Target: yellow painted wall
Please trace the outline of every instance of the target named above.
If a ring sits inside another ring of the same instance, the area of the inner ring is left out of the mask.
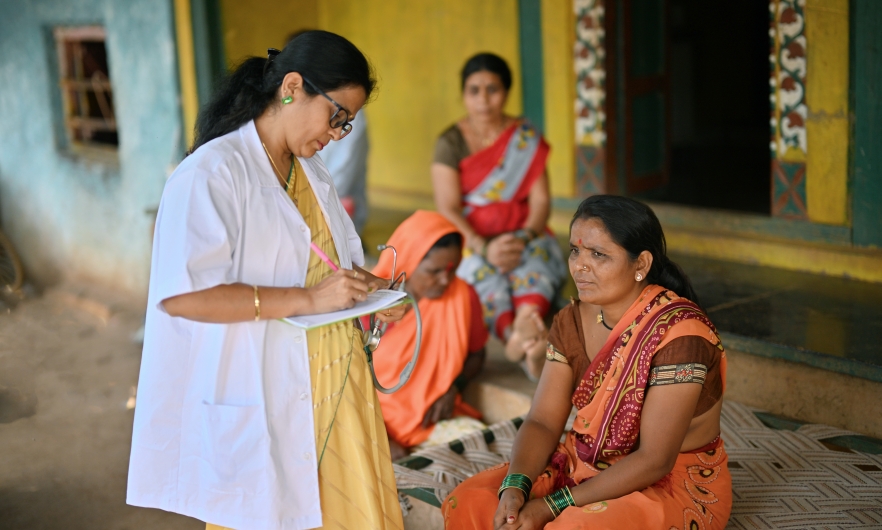
[[[253,1],[221,0],[224,42],[229,63],[235,64],[248,55],[263,55],[268,46],[281,47],[289,34],[297,29],[317,28],[340,33],[361,48],[373,63],[380,81],[377,96],[366,108],[371,146],[368,173],[370,198],[373,205],[408,209],[432,204],[429,168],[436,138],[441,131],[463,115],[458,73],[467,58],[480,51],[496,52],[509,62],[515,81],[506,111],[517,116],[522,112],[522,92],[520,84],[519,27],[517,4],[514,0],[424,0],[417,2],[410,0],[268,0],[259,4]],[[552,148],[548,169],[553,195],[572,198],[575,189],[574,128],[572,112],[574,85],[572,69],[573,24],[572,0],[542,0],[542,19],[546,136]]]
[[[379,206],[389,194],[377,190],[387,190],[431,196],[430,164],[437,135],[465,113],[461,103],[459,72],[468,57],[483,50],[497,53],[508,61],[515,80],[520,78],[517,3],[511,0],[422,0],[322,0],[319,4],[319,27],[345,36],[365,52],[375,67],[380,80],[377,98],[367,108],[370,147],[368,179],[372,202]],[[521,88],[516,82],[510,94],[507,111],[516,115],[521,112]]]
[[[175,25],[180,83],[182,115],[186,145],[188,149],[193,143],[195,130],[195,125],[198,109],[198,99],[196,82],[194,48],[192,28],[191,7],[189,0],[174,0]]]
[[[807,61],[806,101],[808,107],[806,188],[808,218],[814,222],[843,225],[848,223],[848,115],[849,39],[848,0],[806,0],[806,19]]]
[[[225,52],[230,65],[238,64],[247,56],[265,56],[267,48],[272,47],[282,49],[289,35],[296,31],[306,29],[318,29],[318,0],[268,0],[264,1],[220,0]]]
[[[573,70],[574,23],[573,5],[572,0],[542,0],[541,4],[544,84],[545,135],[552,148],[548,168],[552,195],[560,197],[575,197],[575,129],[573,107],[575,99],[575,80]]]

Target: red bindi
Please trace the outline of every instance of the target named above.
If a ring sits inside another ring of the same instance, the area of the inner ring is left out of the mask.
[[[452,271],[454,267],[454,263],[453,262],[449,262],[445,268],[445,271],[448,272],[448,273]]]
[[[578,243],[581,247],[582,243],[582,241],[581,237],[578,241]]]

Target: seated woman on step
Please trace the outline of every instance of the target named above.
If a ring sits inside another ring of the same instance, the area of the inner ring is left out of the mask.
[[[463,237],[446,218],[435,212],[417,211],[397,228],[388,242],[398,253],[397,273],[407,272],[406,290],[418,303],[423,322],[421,353],[411,379],[395,394],[378,394],[389,438],[393,461],[407,455],[407,449],[420,445],[428,446],[446,443],[486,426],[479,421],[480,413],[462,401],[460,394],[466,383],[480,372],[483,365],[488,334],[483,323],[481,306],[475,289],[454,275],[462,256]],[[401,321],[389,326],[374,357],[374,366],[379,382],[388,387],[396,383],[405,364],[411,360],[415,340],[416,326],[414,312],[409,312]],[[393,253],[383,252],[374,273],[382,272],[391,277]]]
[[[727,359],[714,327],[697,304],[688,278],[666,255],[664,234],[657,218],[647,206],[628,198],[598,195],[582,201],[571,223],[569,267],[580,297],[556,316],[549,335],[544,369],[530,411],[515,440],[511,461],[473,476],[451,492],[442,507],[447,529],[482,529],[723,529],[726,525],[732,505],[731,479],[720,433],[720,417]],[[563,444],[559,441],[572,406],[578,411]]]
[[[565,279],[566,270],[557,241],[546,225],[551,207],[545,168],[549,147],[536,129],[524,119],[506,115],[503,110],[511,84],[511,73],[504,60],[493,54],[481,53],[468,60],[461,74],[463,101],[467,115],[447,129],[438,139],[431,171],[436,205],[439,211],[453,223],[465,237],[465,256],[456,274],[475,287],[483,304],[485,318],[490,328],[506,345],[506,356],[513,361],[522,361],[529,377],[537,378],[542,369],[546,331],[542,318],[550,309],[553,298]]]

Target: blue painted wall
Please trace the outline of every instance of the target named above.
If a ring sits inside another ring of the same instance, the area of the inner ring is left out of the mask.
[[[153,216],[144,211],[157,206],[166,177],[182,156],[183,146],[178,90],[172,1],[168,0],[17,0],[0,2],[0,219],[4,230],[20,252],[28,275],[44,284],[70,277],[92,278],[143,296],[148,282]],[[52,29],[58,25],[104,25],[115,109],[120,138],[118,164],[88,162],[65,153],[63,130],[59,130],[60,94]]]

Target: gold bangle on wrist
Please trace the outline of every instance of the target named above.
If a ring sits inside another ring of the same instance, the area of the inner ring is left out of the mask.
[[[260,306],[260,302],[258,286],[254,285],[253,287],[254,295],[254,299],[255,315],[254,320],[259,322],[261,313]]]

